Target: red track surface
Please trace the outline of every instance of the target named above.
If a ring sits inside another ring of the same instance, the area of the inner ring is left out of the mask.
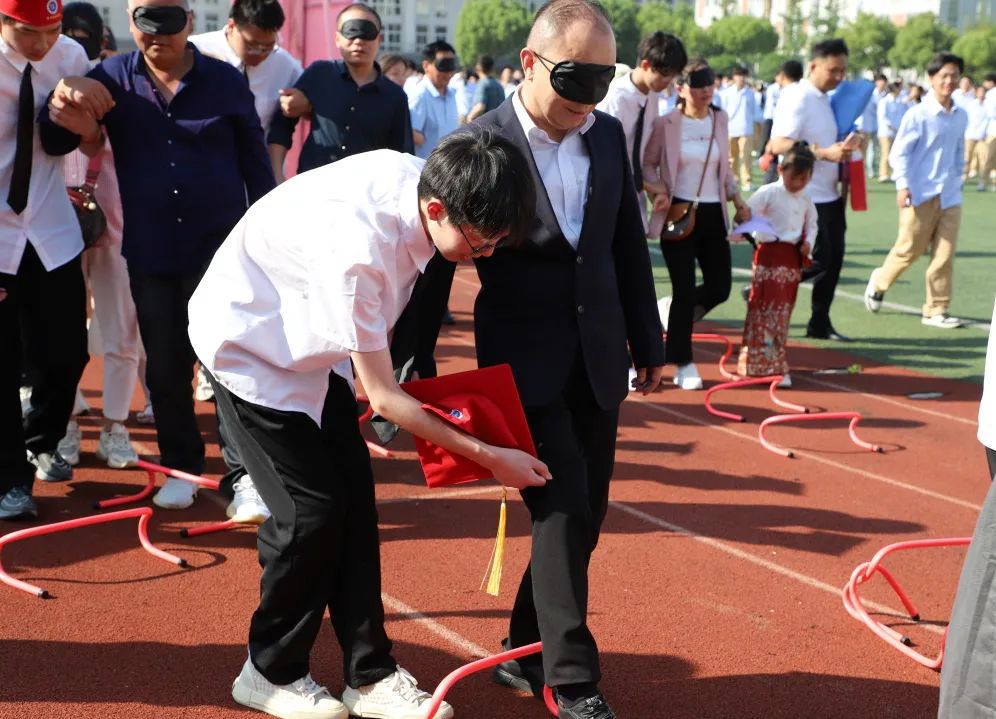
[[[764,452],[756,440],[756,424],[772,412],[763,387],[725,392],[722,406],[747,416],[747,424],[726,423],[705,413],[701,393],[670,389],[649,399],[633,397],[623,408],[612,504],[592,567],[591,622],[603,654],[604,690],[623,719],[890,717],[921,719],[936,716],[938,676],[895,652],[844,613],[838,593],[854,568],[885,544],[905,539],[969,535],[987,486],[983,453],[974,438],[979,386],[925,377],[889,366],[869,366],[859,375],[815,376],[809,370],[850,365],[849,356],[794,346],[791,352],[796,389],[783,392],[785,398],[834,411],[862,411],[862,437],[886,447],[884,456],[861,451],[834,425],[773,427],[772,438],[798,455],[793,461]],[[204,491],[192,510],[155,513],[150,534],[157,545],[188,560],[192,569],[170,568],[137,548],[131,524],[113,523],[17,543],[4,551],[4,564],[14,576],[49,588],[55,598],[46,602],[0,585],[0,717],[60,719],[87,717],[253,717],[230,700],[229,688],[245,657],[245,633],[259,586],[252,528],[182,540],[179,529],[222,519],[223,501]],[[430,492],[425,488],[408,438],[398,441],[399,458],[374,460],[380,506],[385,605],[398,660],[430,690],[451,670],[485,652],[497,652],[519,574],[528,556],[528,517],[517,498],[510,505],[505,579],[499,599],[477,590],[492,547],[498,511],[497,491],[485,485]],[[936,654],[964,551],[946,548],[896,557],[889,567],[911,593],[927,625],[905,629],[925,654]],[[108,470],[95,460],[97,420],[84,421],[84,461],[70,485],[35,485],[43,522],[88,515],[92,502],[141,486],[144,472]],[[459,683],[447,697],[460,717],[479,719],[539,719],[547,715],[539,702],[492,685],[483,674]],[[473,365],[470,307],[477,284],[472,268],[459,269],[451,303],[458,321],[440,340],[441,373]],[[331,631],[324,627],[314,653],[313,675],[335,693],[342,689],[340,659]],[[719,382],[714,345],[695,350],[706,382]],[[903,614],[885,583],[865,585],[863,596]],[[144,456],[156,456],[151,432],[134,424],[130,429]],[[927,403],[906,399],[907,392],[944,391],[944,397]],[[215,437],[210,405],[200,405],[205,434]],[[210,477],[222,473],[216,445],[211,445]],[[86,386],[99,386],[99,361],[87,370]],[[3,534],[26,525],[0,522]]]

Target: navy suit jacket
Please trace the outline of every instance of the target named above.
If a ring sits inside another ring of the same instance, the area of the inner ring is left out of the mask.
[[[580,351],[596,401],[605,410],[616,408],[627,395],[628,348],[637,368],[664,365],[664,348],[648,247],[620,122],[606,114],[595,110],[596,121],[582,137],[591,159],[588,197],[577,251],[563,236],[510,99],[476,121],[479,125],[493,128],[516,145],[528,160],[537,189],[536,217],[525,241],[515,249],[498,249],[492,257],[475,259],[482,287],[474,309],[476,348],[480,367],[509,362],[525,407],[546,407],[561,396]]]

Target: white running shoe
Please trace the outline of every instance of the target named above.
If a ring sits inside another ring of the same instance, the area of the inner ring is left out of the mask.
[[[57,451],[67,463],[73,466],[77,465],[80,460],[81,430],[79,425],[76,421],[71,419],[68,423],[65,436],[59,442],[57,446]]]
[[[672,302],[672,296],[667,296],[658,301],[658,306],[661,323],[665,333],[668,329],[669,315]]]
[[[138,412],[136,415],[136,421],[142,425],[155,425],[155,417],[153,408],[151,403],[147,403],[142,411]]]
[[[701,378],[694,363],[689,363],[679,367],[673,381],[675,385],[684,390],[701,390],[704,386]]]
[[[396,672],[376,683],[355,689],[348,687],[343,691],[342,700],[352,716],[367,719],[424,719],[431,702],[431,694],[419,689],[416,680],[405,670],[399,666]],[[436,712],[435,719],[451,719],[454,715],[452,707],[444,701]]]
[[[97,457],[106,462],[110,468],[119,469],[133,466],[138,462],[139,458],[131,443],[128,431],[121,423],[113,423],[110,432],[102,429],[100,433],[99,443],[96,452]]]
[[[21,405],[21,409],[22,417],[25,417],[30,411],[32,407],[31,400],[32,388],[28,386],[21,386],[19,389],[19,394]]]
[[[881,269],[876,267],[871,273],[865,289],[864,298],[864,303],[867,310],[874,313],[878,312],[881,308],[884,297],[884,292],[877,290],[877,277]]]
[[[947,312],[930,316],[922,316],[922,324],[928,326],[945,329],[952,329],[962,327],[964,323],[961,319],[951,316]]]
[[[326,688],[316,683],[310,674],[289,684],[283,685],[272,684],[256,670],[248,658],[241,672],[232,684],[232,697],[238,703],[283,719],[347,719],[349,713],[343,703],[333,697]]]
[[[198,490],[198,485],[188,481],[170,477],[153,497],[153,503],[160,508],[169,509],[184,509],[190,507],[193,503]]]
[[[792,380],[790,375],[787,371],[786,373],[784,373],[782,378],[777,385],[778,388],[792,388]]]
[[[271,515],[268,509],[256,489],[249,475],[245,475],[233,484],[234,497],[226,509],[226,515],[231,519],[239,523],[259,525],[265,522]]]
[[[213,399],[214,395],[213,389],[209,381],[203,366],[199,366],[197,373],[197,384],[194,396],[197,401],[209,401]]]

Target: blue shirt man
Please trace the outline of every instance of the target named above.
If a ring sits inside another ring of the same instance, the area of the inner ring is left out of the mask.
[[[964,137],[968,122],[968,114],[955,103],[946,108],[930,92],[921,103],[913,106],[904,114],[889,156],[897,191],[908,190],[914,207],[940,195],[940,210],[961,204],[961,178],[964,162]]]
[[[459,117],[455,91],[448,86],[456,67],[455,52],[449,44],[442,41],[437,41],[428,45],[423,52],[423,68],[425,75],[415,88],[409,99],[409,108],[416,149],[415,153],[418,157],[427,158],[440,140],[459,126]]]
[[[759,121],[754,92],[752,88],[744,84],[741,88],[733,84],[720,94],[720,102],[722,107],[727,113],[729,117],[729,134],[730,138],[743,137],[752,137],[753,135],[755,121]]]

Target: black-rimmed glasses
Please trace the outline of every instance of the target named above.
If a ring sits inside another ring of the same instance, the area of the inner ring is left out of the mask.
[[[481,245],[476,246],[472,244],[460,225],[456,225],[457,228],[472,252],[472,256],[477,257],[482,255],[490,250],[497,249],[505,241],[506,237],[502,237],[489,241],[483,241]]]

